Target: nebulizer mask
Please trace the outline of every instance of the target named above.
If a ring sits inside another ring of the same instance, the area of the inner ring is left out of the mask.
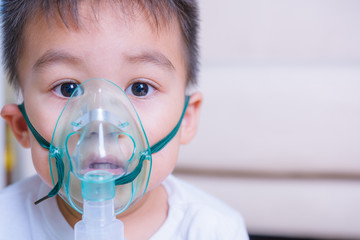
[[[179,128],[186,109],[189,98],[185,97],[185,106],[181,117],[178,123],[168,135],[156,144],[150,147],[143,127],[134,107],[123,90],[112,82],[102,79],[92,79],[84,82],[75,89],[68,100],[57,121],[50,144],[35,130],[26,113],[24,104],[18,105],[30,129],[41,146],[49,150],[49,160],[51,174],[54,186],[47,196],[39,200],[35,204],[58,194],[71,206],[83,215],[83,220],[75,224],[75,239],[109,239],[113,238],[120,239],[123,234],[123,227],[121,222],[114,217],[136,203],[146,191],[151,171],[151,154],[161,150],[176,134]]]

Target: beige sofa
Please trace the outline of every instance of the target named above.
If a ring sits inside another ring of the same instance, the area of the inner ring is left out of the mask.
[[[360,239],[360,83],[360,68],[352,66],[334,65],[252,65],[241,64],[234,66],[203,68],[200,88],[204,95],[204,102],[199,131],[193,143],[182,148],[176,174],[224,200],[236,209],[242,212],[250,232],[254,234],[344,239],[349,238]]]

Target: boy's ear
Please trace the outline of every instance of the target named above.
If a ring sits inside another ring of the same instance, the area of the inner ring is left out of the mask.
[[[203,98],[202,94],[199,92],[195,92],[197,93],[192,94],[190,98],[186,112],[182,121],[181,128],[181,132],[180,143],[182,144],[186,144],[190,142],[192,140],[196,133],[198,125],[199,117],[200,110]]]
[[[1,113],[1,115],[5,120],[10,127],[15,137],[23,147],[28,148],[30,147],[30,138],[27,124],[24,118],[17,105],[15,104],[7,104],[2,108]]]

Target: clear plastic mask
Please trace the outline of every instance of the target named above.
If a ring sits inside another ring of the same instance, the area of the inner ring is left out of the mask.
[[[50,168],[54,185],[58,182],[59,167],[56,162],[57,158],[61,158],[63,163],[63,179],[61,189],[59,193],[61,197],[75,209],[81,213],[83,212],[83,195],[81,187],[81,181],[114,181],[128,177],[135,171],[139,171],[129,183],[116,185],[115,190],[114,208],[116,214],[121,213],[140,199],[145,192],[149,180],[151,168],[151,153],[147,138],[137,113],[124,91],[112,82],[102,79],[92,79],[86,81],[77,87],[68,101],[57,121],[50,146],[49,153]],[[106,200],[107,196],[99,200]]]
[[[48,194],[35,202],[37,204],[58,194],[70,205],[79,212],[83,213],[84,198],[91,201],[107,201],[114,198],[114,208],[117,215],[133,205],[142,197],[146,190],[150,176],[152,159],[150,155],[160,151],[176,136],[189,103],[190,97],[186,95],[183,111],[178,122],[171,131],[159,141],[150,147],[140,120],[132,104],[122,89],[115,84],[104,79],[91,79],[78,86],[72,94],[57,121],[51,142],[51,144],[39,134],[32,124],[26,112],[25,103],[18,105],[29,128],[40,145],[49,151],[49,158],[53,187]]]

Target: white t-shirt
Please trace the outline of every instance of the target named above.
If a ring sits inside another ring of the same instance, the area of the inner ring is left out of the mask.
[[[170,175],[163,183],[168,195],[169,209],[168,216],[162,227],[152,236],[151,240],[184,239],[188,240],[235,239],[248,239],[248,235],[241,215],[223,203],[190,185]],[[17,239],[23,239],[46,240],[53,239],[66,240],[74,239],[74,232],[61,213],[54,197],[43,202],[38,205],[34,205],[34,202],[47,194],[50,189],[38,176],[33,176],[12,185],[0,192],[0,240]]]

